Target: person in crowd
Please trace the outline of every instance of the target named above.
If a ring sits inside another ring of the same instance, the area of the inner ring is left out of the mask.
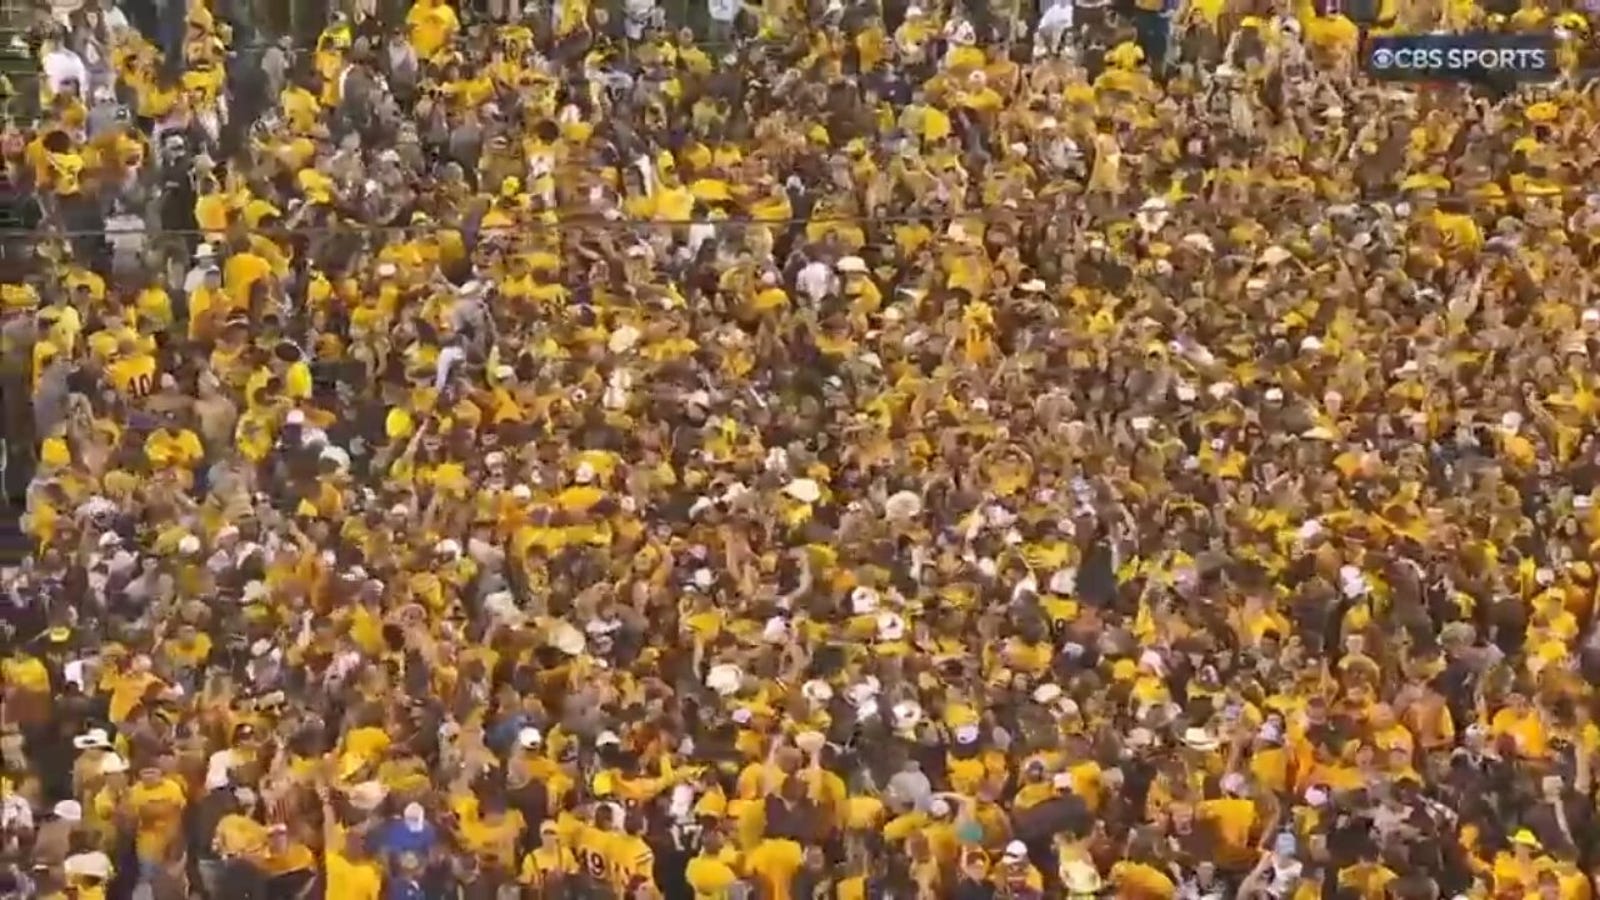
[[[196,1],[148,35],[100,3],[40,43],[42,117],[0,139],[9,180],[38,198],[44,219],[27,274],[0,287],[9,465],[33,466],[19,523],[29,548],[0,578],[0,888],[29,896],[923,898],[1591,898],[1594,888],[1599,504],[1600,142],[1590,9],[1534,0],[1510,10],[1468,2],[1344,12],[1335,4],[910,4],[764,2],[679,21],[666,4],[493,3],[493,17],[430,0],[387,20],[373,3],[336,15],[314,44],[278,43],[253,77],[231,35],[262,31]],[[1538,85],[1394,84],[1362,71],[1368,37],[1466,31],[1550,41],[1556,57]]]

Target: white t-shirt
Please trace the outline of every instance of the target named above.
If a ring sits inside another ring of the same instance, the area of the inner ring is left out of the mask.
[[[1058,0],[1044,10],[1039,20],[1036,38],[1047,52],[1057,51],[1063,46],[1067,35],[1074,25],[1075,4],[1070,0]]]
[[[837,279],[831,267],[819,261],[809,263],[797,275],[797,285],[802,293],[814,302],[819,301],[837,287]]]
[[[1278,898],[1287,897],[1301,878],[1303,867],[1298,860],[1290,860],[1285,863],[1274,861],[1272,865],[1272,877],[1267,887],[1267,891],[1270,896]]]
[[[87,89],[88,73],[84,61],[77,53],[66,47],[56,47],[43,57],[43,70],[49,87],[52,93],[60,92],[70,80],[76,82],[81,89]]]
[[[626,0],[624,7],[625,15],[624,26],[629,38],[636,40],[643,37],[643,32],[656,16],[657,8],[654,0]]]
[[[436,361],[435,388],[441,390],[449,383],[450,376],[456,364],[466,359],[466,353],[461,347],[455,346],[445,347],[440,353]]]
[[[106,218],[106,236],[112,247],[113,253],[124,260],[136,260],[144,250],[146,237],[143,219],[137,216],[125,214]]]

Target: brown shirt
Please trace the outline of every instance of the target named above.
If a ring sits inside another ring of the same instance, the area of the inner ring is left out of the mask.
[[[47,822],[40,826],[37,832],[34,845],[34,858],[37,863],[54,867],[63,863],[71,851],[71,836],[76,824],[58,819]]]

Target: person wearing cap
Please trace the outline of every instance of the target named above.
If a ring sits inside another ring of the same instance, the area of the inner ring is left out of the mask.
[[[1071,871],[1035,857],[1053,894],[1105,880],[1119,891],[1169,892],[1145,863],[1190,886],[1257,870],[1266,893],[1297,864],[1296,894],[1336,882],[1360,851],[1326,835],[1342,814],[1454,818],[1471,870],[1492,871],[1500,830],[1527,827],[1558,856],[1554,834],[1515,818],[1545,772],[1582,772],[1594,762],[1596,446],[1600,202],[1590,195],[1599,107],[1578,81],[1506,92],[1419,89],[1367,70],[1357,13],[1297,4],[1273,18],[1190,3],[1169,42],[1156,7],[1054,6],[1022,43],[980,9],[767,5],[755,41],[721,49],[567,1],[544,30],[528,19],[463,28],[454,3],[425,0],[373,60],[363,24],[338,18],[264,103],[218,76],[230,29],[196,5],[183,55],[119,30],[106,74],[135,96],[157,155],[94,137],[101,119],[62,78],[33,138],[5,140],[18,184],[106,210],[159,183],[164,224],[188,305],[108,268],[59,208],[44,209],[32,281],[0,284],[12,373],[47,413],[32,455],[12,429],[6,460],[40,459],[25,500],[26,564],[2,576],[31,623],[1,649],[9,765],[42,790],[37,809],[73,800],[105,847],[139,835],[94,760],[174,745],[179,767],[227,753],[223,791],[246,786],[290,812],[334,796],[341,842],[297,832],[309,817],[277,812],[345,896],[382,892],[391,870],[349,834],[382,835],[412,803],[462,847],[473,890],[516,877],[538,822],[612,893],[636,850],[682,823],[725,832],[701,882],[751,872],[775,894],[831,869],[897,893],[912,860],[965,884],[1029,827],[1028,846],[1086,845]],[[1535,5],[1504,20],[1451,3],[1383,11],[1380,32],[1555,27],[1560,70],[1577,76],[1588,20]],[[1398,830],[1390,883],[1350,891],[1446,897],[1471,880],[1429,867],[1432,837]],[[77,784],[53,776],[61,741],[104,705],[117,746],[82,750]],[[190,146],[225,101],[249,155]],[[31,642],[67,620],[84,666]],[[1262,833],[1274,807],[1299,842],[1285,862]],[[205,667],[232,668],[242,691],[193,691]]]
[[[76,800],[62,800],[53,805],[47,820],[35,830],[33,848],[35,859],[52,866],[61,864],[71,852],[73,835],[81,826],[84,816],[82,805]]]
[[[48,720],[52,706],[50,675],[42,659],[34,654],[22,652],[8,654],[0,664],[0,673],[4,678],[8,717],[20,727],[30,728]]]
[[[1364,842],[1354,863],[1338,871],[1337,880],[1339,888],[1356,890],[1363,896],[1384,896],[1387,888],[1397,877],[1396,873],[1383,864],[1377,844],[1371,840]],[[1285,848],[1292,848],[1290,841],[1284,841]]]
[[[998,892],[1015,896],[1028,894],[1037,895],[1044,891],[1044,881],[1042,873],[1030,860],[1028,847],[1021,841],[1012,840],[1005,844],[1004,851],[994,865],[989,877]],[[1082,888],[1084,877],[1076,866],[1073,871],[1078,877],[1075,883]],[[1094,886],[1086,892],[1091,893],[1099,890],[1099,877],[1097,872],[1094,876]],[[1088,865],[1088,871],[1093,873],[1093,867]]]
[[[403,853],[411,853],[422,859],[430,859],[439,840],[437,828],[428,820],[426,811],[420,803],[413,802],[406,805],[399,817],[390,819],[376,836],[373,845],[376,852],[389,858],[392,864],[394,858]]]
[[[1220,869],[1238,871],[1247,871],[1256,858],[1255,844],[1258,821],[1257,805],[1248,778],[1240,772],[1227,772],[1220,780],[1220,797],[1203,801],[1195,807],[1195,816],[1213,826],[1220,844],[1216,859]]]
[[[1517,753],[1530,756],[1543,756],[1547,739],[1545,726],[1538,713],[1529,702],[1527,696],[1518,690],[1508,693],[1506,705],[1498,711],[1489,723],[1489,738],[1495,740],[1508,739]]]
[[[114,358],[105,371],[113,386],[129,399],[136,400],[146,397],[155,389],[160,373],[159,365],[155,357],[144,349],[138,340],[125,338],[117,344]]]
[[[385,881],[385,896],[399,898],[406,900],[423,900],[427,895],[423,880],[427,876],[426,859],[412,851],[404,851],[394,857],[390,872]]]
[[[260,883],[270,875],[267,866],[274,853],[272,829],[257,819],[259,797],[250,787],[220,787],[231,802],[230,811],[217,820],[210,838],[212,857],[208,857],[200,870],[202,883],[208,891],[219,892],[233,885]],[[283,846],[285,862],[293,862]]]
[[[696,899],[719,896],[740,884],[741,855],[713,823],[712,827],[701,832],[698,849],[685,865],[684,879],[689,889],[695,892]]]
[[[322,806],[323,852],[327,894],[372,900],[382,897],[383,875],[378,861],[366,855],[365,836],[357,834],[347,834],[332,803],[332,793],[326,784],[319,782],[316,789]]]
[[[1497,892],[1520,889],[1531,893],[1539,890],[1538,879],[1540,873],[1552,868],[1552,860],[1545,854],[1543,845],[1531,830],[1522,827],[1511,835],[1508,848],[1494,858],[1492,873],[1494,888]]]
[[[770,891],[780,896],[787,894],[791,883],[803,866],[806,841],[814,815],[814,808],[809,796],[809,786],[798,775],[799,753],[774,741],[774,752],[763,785],[768,816],[778,819],[764,830],[766,835],[745,854],[744,865],[759,890]],[[771,816],[774,811],[782,815]]]
[[[136,823],[136,847],[141,865],[151,870],[165,860],[172,845],[181,839],[182,818],[188,803],[188,794],[178,779],[164,772],[160,766],[151,761],[139,767],[136,781],[129,787],[122,801],[128,813]]]
[[[186,285],[193,281],[192,287],[186,287],[187,311],[186,337],[191,341],[214,341],[222,336],[232,306],[223,289],[221,268],[211,259],[198,260],[195,268],[186,277]]]
[[[483,872],[496,880],[515,879],[520,861],[516,855],[525,837],[526,824],[520,810],[510,807],[504,793],[494,792],[480,797],[475,804],[458,804],[454,810],[456,814],[455,829],[463,849],[474,858]]]
[[[593,825],[581,831],[576,843],[579,863],[589,878],[607,886],[612,890],[630,895],[642,891],[647,897],[659,894],[654,873],[655,850],[639,835],[639,820],[624,813],[624,808],[614,803],[606,802],[597,805],[593,814]]]
[[[1118,893],[1140,896],[1159,897],[1170,897],[1178,895],[1178,885],[1174,882],[1170,870],[1161,863],[1161,855],[1151,839],[1152,835],[1147,832],[1134,835],[1125,857],[1113,865],[1106,879]],[[1069,883],[1073,875],[1072,871],[1063,871],[1061,875],[1063,883]],[[1063,868],[1073,862],[1073,858],[1064,854],[1060,857]]]
[[[545,820],[538,825],[538,844],[523,857],[518,878],[519,883],[536,891],[549,892],[558,891],[576,879],[580,872],[578,860],[572,850],[561,843],[559,828],[553,820]]]

